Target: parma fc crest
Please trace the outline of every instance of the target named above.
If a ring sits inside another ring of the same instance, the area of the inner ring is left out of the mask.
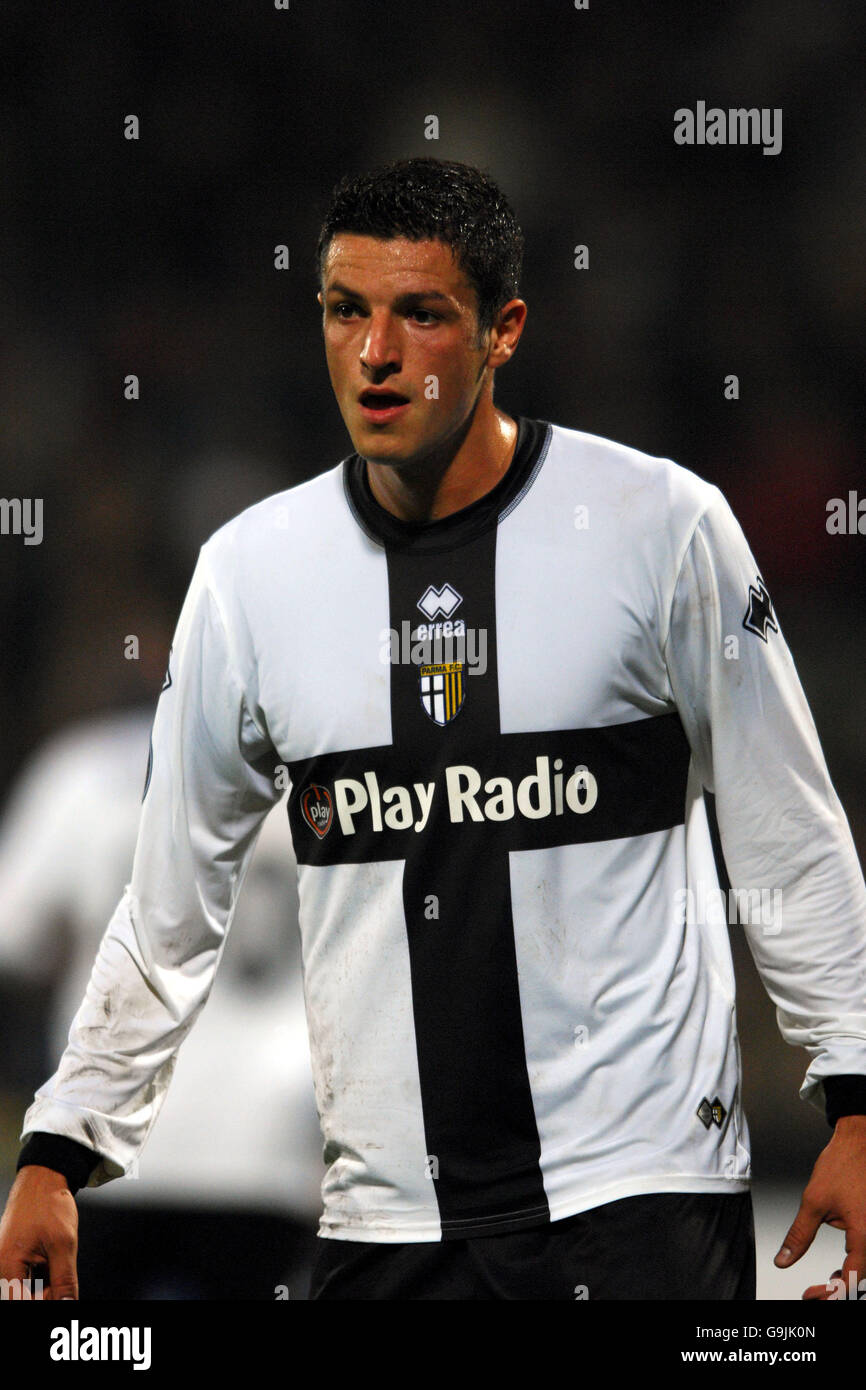
[[[419,684],[422,705],[426,713],[437,725],[444,726],[458,714],[463,705],[465,694],[465,663],[457,661],[420,667]]]

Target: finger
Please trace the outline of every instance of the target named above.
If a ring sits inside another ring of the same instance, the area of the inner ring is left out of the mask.
[[[847,1255],[842,1267],[842,1276],[849,1296],[856,1299],[859,1293],[866,1293],[866,1232],[848,1230],[846,1244]]]
[[[78,1285],[76,1265],[77,1242],[70,1236],[55,1243],[48,1252],[49,1272],[49,1286],[44,1293],[44,1298],[53,1301],[65,1299],[78,1300]]]
[[[804,1197],[797,1214],[773,1261],[777,1267],[787,1268],[801,1258],[811,1244],[822,1222],[824,1213],[809,1202]]]
[[[806,1301],[837,1301],[846,1297],[846,1286],[842,1277],[842,1270],[837,1268],[826,1284],[813,1285],[805,1290],[801,1298]]]
[[[22,1286],[22,1300],[27,1301],[42,1301],[44,1297],[44,1292],[48,1285],[48,1272],[46,1266],[36,1265],[31,1265]]]
[[[22,1256],[4,1254],[0,1261],[0,1277],[3,1281],[0,1285],[0,1300],[16,1300],[25,1296],[23,1292],[27,1283],[29,1272],[29,1265],[26,1259]]]

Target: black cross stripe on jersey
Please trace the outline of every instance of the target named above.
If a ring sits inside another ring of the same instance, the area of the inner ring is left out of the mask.
[[[391,665],[391,744],[324,755],[289,763],[292,785],[288,810],[298,862],[315,865],[404,860],[403,892],[426,1150],[438,1163],[434,1183],[444,1240],[523,1228],[551,1218],[540,1168],[540,1145],[525,1054],[509,875],[509,852],[639,835],[683,824],[690,751],[677,713],[602,728],[516,733],[500,732],[496,642],[495,569],[497,527],[437,559],[405,549],[387,549],[391,629],[399,634],[403,620],[418,626],[417,601],[430,584],[450,583],[465,599],[461,615],[473,626],[487,629],[487,671],[466,676],[464,707],[442,728],[421,707],[418,665]],[[536,819],[451,823],[445,789],[445,767],[466,762],[483,777],[508,775],[514,784],[535,770],[538,755],[562,759],[565,777],[582,763],[597,778],[598,798],[592,811]],[[426,828],[373,831],[369,809],[357,817],[355,835],[344,835],[334,810],[329,831],[320,839],[301,815],[301,795],[312,784],[327,787],[333,801],[335,779],[350,777],[362,783],[368,770],[375,770],[381,787],[434,781],[436,787]],[[579,640],[580,615],[561,614],[562,641]],[[425,904],[435,894],[439,918],[425,918]],[[543,723],[544,688],[538,690],[539,724]]]

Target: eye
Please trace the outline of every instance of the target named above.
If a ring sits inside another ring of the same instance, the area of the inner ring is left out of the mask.
[[[437,321],[439,316],[427,310],[421,309],[413,309],[410,315],[413,318],[422,320],[426,324]]]
[[[346,319],[357,310],[358,306],[348,301],[340,301],[332,306],[332,312],[339,318]],[[344,310],[349,311],[344,314]]]

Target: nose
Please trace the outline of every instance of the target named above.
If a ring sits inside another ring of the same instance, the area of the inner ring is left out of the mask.
[[[399,368],[400,362],[399,348],[393,319],[387,312],[379,314],[373,312],[370,317],[368,329],[360,355],[362,366],[373,372],[379,372],[388,367]]]

